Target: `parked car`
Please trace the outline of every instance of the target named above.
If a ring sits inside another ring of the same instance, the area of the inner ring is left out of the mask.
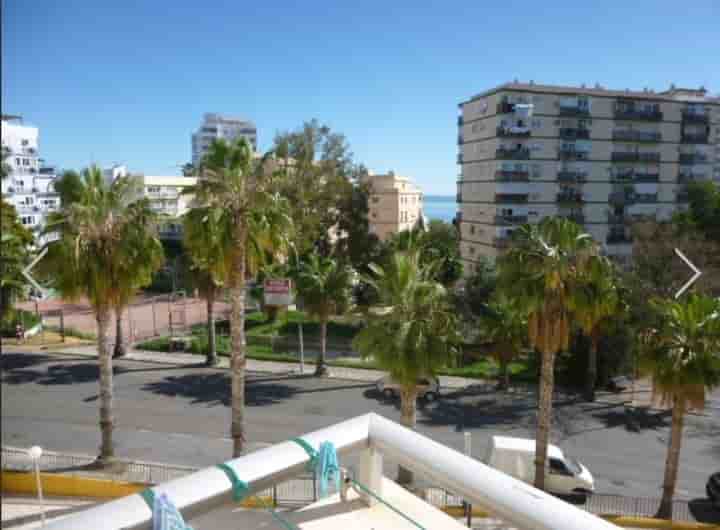
[[[438,378],[434,377],[423,378],[418,381],[418,399],[422,399],[429,402],[436,400],[439,395],[440,384]],[[376,388],[383,396],[389,399],[400,395],[400,384],[393,380],[388,375],[376,381]]]
[[[512,437],[492,436],[489,443],[485,460],[486,464],[511,476],[530,484],[534,483],[535,469],[535,440]],[[591,473],[583,464],[568,456],[557,446],[549,444],[545,481],[548,491],[558,494],[571,495],[581,494],[585,495],[594,492],[594,480]]]
[[[709,478],[706,487],[706,492],[708,497],[715,506],[720,510],[720,471],[719,471],[712,474]]]

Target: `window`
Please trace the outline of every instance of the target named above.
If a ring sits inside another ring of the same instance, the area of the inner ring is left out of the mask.
[[[572,476],[572,474],[567,468],[562,460],[554,458],[550,458],[549,463],[550,473],[552,474],[568,476]]]
[[[542,121],[543,120],[536,118],[532,120],[532,127],[535,129],[537,129],[542,127]]]
[[[469,246],[468,249],[468,251],[470,255],[474,255],[475,251],[475,248],[473,246]]]
[[[372,198],[372,202],[374,203],[378,203],[380,200],[380,198],[376,196],[373,196]]]
[[[30,164],[30,163],[29,159],[25,158],[23,160],[23,166],[29,166]]]
[[[20,158],[16,158],[15,161],[16,162],[16,166],[20,166],[21,164],[21,160]]]
[[[22,139],[21,141],[21,145],[24,146],[30,145],[29,144],[29,140],[25,139]]]
[[[474,225],[470,225],[470,229],[469,230],[471,235],[474,235],[475,233],[475,227]]]
[[[21,217],[21,223],[24,225],[30,225],[34,224],[34,217],[32,216],[25,216]]]

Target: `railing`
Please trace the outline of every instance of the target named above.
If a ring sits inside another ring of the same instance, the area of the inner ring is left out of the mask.
[[[695,181],[695,180],[700,177],[692,174],[687,174],[679,173],[677,177],[677,182],[680,183],[686,183]]]
[[[648,153],[630,152],[632,153],[624,152],[612,152],[611,155],[611,160],[615,162],[659,162],[661,157],[659,153]]]
[[[498,126],[496,129],[497,136],[506,137],[530,137],[531,131],[529,127],[508,127]]]
[[[463,136],[461,135],[459,135],[458,138],[458,145],[462,145],[464,140]]]
[[[502,203],[528,203],[528,194],[523,194],[501,193],[495,195],[495,202]]]
[[[559,134],[560,138],[569,140],[578,139],[590,139],[590,130],[582,128],[559,128]]]
[[[682,113],[682,120],[689,123],[709,123],[709,115],[706,113],[690,112],[685,109]]]
[[[461,193],[457,193],[456,196],[456,203],[460,204],[460,203],[464,202],[462,200],[462,195]]]
[[[587,174],[583,172],[571,171],[559,171],[557,175],[557,180],[560,182],[577,183],[581,183],[586,182]]]
[[[709,135],[706,131],[702,133],[686,133],[682,134],[681,139],[681,143],[705,144],[709,143]]]
[[[457,122],[458,126],[462,126],[464,122],[463,120],[463,116],[461,115],[462,116],[458,116]]]
[[[585,151],[581,151],[572,149],[564,149],[562,148],[558,150],[558,157],[562,160],[589,160],[589,152]]]
[[[609,225],[610,224],[624,224],[629,221],[629,218],[622,214],[620,214],[608,213],[607,217]]]
[[[529,172],[521,170],[497,170],[495,173],[495,180],[500,181],[527,182],[529,179]]]
[[[663,113],[657,109],[651,109],[651,110],[620,106],[616,106],[614,112],[615,119],[630,119],[637,120],[658,121],[662,121],[663,117]]]
[[[565,106],[561,105],[559,108],[559,112],[560,116],[590,116],[590,109],[586,107],[574,106]]]
[[[643,142],[659,142],[662,138],[662,134],[658,132],[630,131],[625,131],[620,130],[612,132],[612,139],[618,141]]]
[[[585,201],[581,193],[565,192],[559,192],[556,196],[556,201],[562,203],[581,203]]]
[[[707,157],[705,154],[697,153],[681,153],[679,156],[679,163],[684,164],[702,163],[707,161]]]
[[[501,225],[520,224],[528,222],[528,215],[495,215],[495,225]]]
[[[653,203],[657,202],[658,198],[658,193],[653,194],[649,193],[635,193],[634,200],[637,203]]]
[[[640,183],[646,183],[659,182],[659,174],[657,173],[652,174],[648,173],[634,173],[634,181]]]
[[[510,149],[500,148],[496,150],[496,159],[506,159],[525,160],[530,158],[530,153],[529,149],[525,148],[517,149]]]
[[[622,192],[613,192],[609,194],[608,199],[610,203],[619,204],[629,204],[634,202],[634,193]]]
[[[457,156],[457,164],[463,164],[463,157],[462,153],[459,153]]]

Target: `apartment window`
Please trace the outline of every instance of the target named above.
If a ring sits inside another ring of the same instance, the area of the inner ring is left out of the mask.
[[[532,167],[532,174],[533,178],[540,178],[542,175],[542,166],[539,164],[533,164]]]
[[[16,162],[16,166],[20,166],[21,164],[21,160],[20,158],[16,158],[15,161]]]
[[[379,197],[375,196],[371,198],[373,203],[378,203],[380,201]]]
[[[475,251],[475,248],[472,246],[468,246],[468,251],[470,255],[474,255]]]
[[[532,127],[536,129],[541,128],[542,126],[542,120],[536,118],[532,120]]]
[[[34,224],[34,217],[32,216],[25,216],[21,217],[21,223],[24,225],[30,225]]]
[[[160,192],[160,187],[158,186],[148,186],[147,188],[147,192],[150,193],[156,193]]]
[[[586,109],[586,110],[590,108],[590,102],[588,97],[586,96],[579,96],[577,100],[578,108],[582,109]]]
[[[542,151],[542,145],[539,143],[532,143],[530,147],[532,151]]]
[[[469,230],[471,235],[474,235],[475,233],[475,227],[474,225],[470,225],[470,226]]]
[[[29,166],[30,164],[30,163],[29,159],[25,158],[23,160],[23,165],[25,166]]]

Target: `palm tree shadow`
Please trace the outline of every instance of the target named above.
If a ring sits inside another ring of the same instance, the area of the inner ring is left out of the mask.
[[[0,379],[3,384],[15,385],[32,383],[49,386],[58,385],[69,385],[83,383],[95,382],[99,380],[99,367],[97,363],[75,362],[71,364],[54,364],[44,369],[35,369],[19,368],[3,369],[3,373]],[[117,375],[130,371],[123,367],[115,365],[112,374]],[[50,359],[54,362],[58,359]]]
[[[604,410],[602,413],[592,414],[593,417],[603,422],[606,428],[624,427],[629,432],[640,433],[647,430],[657,430],[669,427],[671,416],[671,411],[666,411],[654,412],[644,409],[627,410],[623,407],[619,407],[613,410]]]
[[[688,510],[697,522],[706,523],[720,523],[720,508],[713,505],[709,499],[700,498],[689,501],[688,506]]]
[[[145,384],[142,389],[157,394],[172,397],[190,398],[192,404],[198,404],[230,406],[231,400],[231,380],[229,374],[221,372],[200,374],[190,374],[179,376],[168,376],[159,381]],[[278,383],[273,380],[268,381],[248,375],[246,379],[245,392],[245,402],[247,406],[258,406],[271,405],[292,398],[300,389],[296,386]]]

